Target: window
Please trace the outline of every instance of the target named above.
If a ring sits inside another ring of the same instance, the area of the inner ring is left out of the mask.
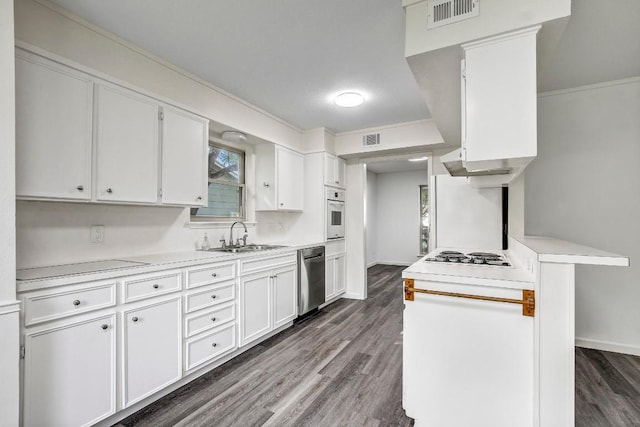
[[[244,219],[244,200],[245,190],[244,167],[244,152],[220,145],[210,143],[208,157],[208,206],[200,208],[191,208],[191,215],[196,219],[208,219],[212,218],[229,219]]]
[[[429,252],[429,226],[430,222],[429,211],[429,196],[428,185],[420,185],[420,254],[425,254]]]

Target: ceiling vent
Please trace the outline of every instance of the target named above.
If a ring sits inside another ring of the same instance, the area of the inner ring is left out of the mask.
[[[479,16],[479,0],[433,0],[427,2],[428,12],[427,29],[435,28],[474,17]]]
[[[376,133],[374,134],[368,134],[363,136],[363,146],[367,147],[369,146],[373,146],[380,145],[380,133]]]

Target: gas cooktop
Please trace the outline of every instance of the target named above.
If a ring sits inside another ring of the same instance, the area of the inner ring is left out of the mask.
[[[464,253],[456,251],[440,251],[434,255],[423,259],[427,262],[450,263],[484,266],[510,267],[511,265],[509,261],[505,255],[487,252],[474,252]]]

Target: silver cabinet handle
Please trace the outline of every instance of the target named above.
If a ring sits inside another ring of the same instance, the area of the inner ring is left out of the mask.
[[[212,347],[216,347],[217,345],[217,343],[212,343]]]
[[[280,203],[280,206],[283,206],[284,204],[285,203]]]
[[[199,195],[196,200],[199,201],[203,200],[202,199],[201,195],[200,197]]]
[[[132,316],[132,320],[135,324],[135,322],[138,322],[139,318],[134,316],[133,318]]]
[[[335,184],[339,184],[339,181],[335,181]]]
[[[106,192],[110,194],[114,192],[113,191],[112,188],[108,188],[107,187]]]
[[[215,277],[213,278],[217,277],[217,273],[212,273],[212,277]]]
[[[78,306],[82,303],[78,300],[74,300],[73,303],[74,306]]]
[[[211,297],[212,299],[216,299],[216,295],[212,295]]]
[[[214,317],[210,319],[212,320],[210,321],[215,322],[216,320],[216,318]]]
[[[154,284],[153,287],[154,289],[158,289],[159,287],[159,285],[158,284]]]
[[[85,188],[81,185],[79,185],[76,187],[78,191],[83,191],[84,189]]]
[[[102,323],[101,328],[104,330],[108,329],[109,326],[107,324],[103,324]]]
[[[270,184],[266,182],[263,182],[263,187],[269,188],[270,186]]]

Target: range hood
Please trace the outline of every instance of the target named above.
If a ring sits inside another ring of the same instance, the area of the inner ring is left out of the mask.
[[[440,160],[451,176],[458,177],[475,177],[480,176],[503,175],[508,175],[514,172],[512,168],[501,168],[485,169],[468,171],[462,159],[461,149],[457,149],[441,157]]]

